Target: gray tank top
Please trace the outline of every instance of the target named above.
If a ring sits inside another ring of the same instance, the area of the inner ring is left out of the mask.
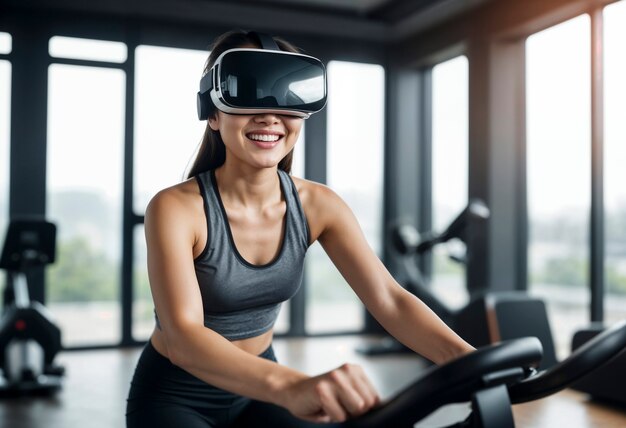
[[[282,192],[286,205],[286,211],[284,223],[284,235],[278,255],[270,262],[264,265],[254,265],[245,260],[237,250],[215,179],[214,171],[207,171],[196,176],[204,202],[208,228],[207,243],[203,251],[194,261],[195,269],[203,302],[204,316],[204,325],[220,334],[229,340],[239,340],[260,335],[272,328],[276,320],[282,303],[296,294],[302,282],[305,253],[308,249],[310,236],[307,222],[295,185],[287,173],[279,169],[278,173]]]

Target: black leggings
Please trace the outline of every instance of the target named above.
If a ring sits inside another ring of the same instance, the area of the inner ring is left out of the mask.
[[[171,427],[196,428],[240,428],[263,427],[281,428],[340,427],[336,424],[316,424],[307,422],[294,417],[287,410],[277,406],[243,397],[208,384],[171,363],[167,358],[158,353],[149,341],[141,353],[131,384],[126,409],[126,428],[167,428]],[[260,357],[276,361],[271,345]]]

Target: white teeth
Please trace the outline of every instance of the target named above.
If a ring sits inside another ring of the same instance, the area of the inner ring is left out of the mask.
[[[268,142],[272,142],[276,141],[281,138],[280,137],[279,135],[275,135],[257,134],[252,134],[248,135],[248,138],[254,140]]]

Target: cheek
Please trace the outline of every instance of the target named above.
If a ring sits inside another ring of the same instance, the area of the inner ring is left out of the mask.
[[[290,131],[287,139],[285,142],[286,150],[289,151],[293,149],[297,142],[299,138],[299,131]]]
[[[303,124],[301,119],[299,119],[299,123],[295,123],[289,124],[288,129],[289,133],[290,133],[294,140],[294,144],[298,138],[301,132],[302,132]]]
[[[243,139],[241,132],[242,126],[234,121],[230,121],[227,123],[223,123],[221,130],[222,137],[225,143],[231,142],[236,143]]]

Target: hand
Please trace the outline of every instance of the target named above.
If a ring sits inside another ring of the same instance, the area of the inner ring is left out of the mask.
[[[315,377],[306,378],[295,383],[288,387],[284,392],[285,399],[283,405],[295,416],[305,420],[318,423],[343,422],[348,419],[365,413],[380,403],[380,398],[361,367],[353,364],[345,364],[340,367],[331,371]]]

